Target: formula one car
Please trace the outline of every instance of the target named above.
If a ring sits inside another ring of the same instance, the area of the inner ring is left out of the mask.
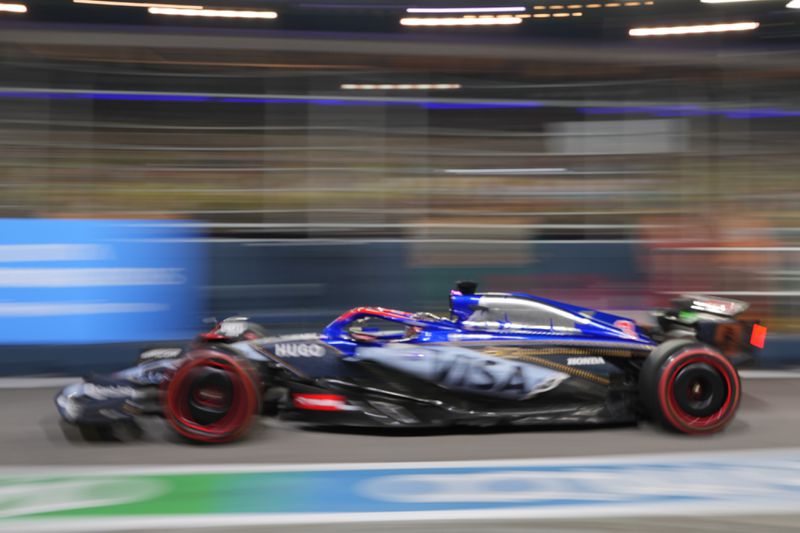
[[[352,309],[332,321],[321,333],[270,336],[264,328],[241,317],[226,318],[186,347],[150,349],[142,353],[136,366],[105,377],[87,377],[84,382],[66,387],[55,399],[62,418],[85,432],[112,437],[145,415],[162,415],[178,434],[192,441],[227,442],[245,435],[255,414],[273,413],[282,418],[325,426],[431,427],[453,425],[494,425],[623,424],[649,418],[673,430],[695,435],[719,431],[731,421],[740,401],[741,386],[735,364],[763,346],[767,329],[756,322],[737,320],[748,304],[714,297],[688,296],[676,300],[672,308],[656,312],[656,325],[643,325],[619,316],[520,293],[477,293],[474,282],[460,282],[450,294],[450,317],[366,307]]]

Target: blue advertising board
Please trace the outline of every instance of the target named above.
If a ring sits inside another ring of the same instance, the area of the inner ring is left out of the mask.
[[[88,344],[184,338],[195,332],[204,313],[205,252],[196,239],[196,231],[188,225],[164,221],[108,220],[0,219],[0,344]]]

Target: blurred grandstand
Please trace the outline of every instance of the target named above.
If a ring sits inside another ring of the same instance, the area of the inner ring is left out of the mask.
[[[0,32],[0,141],[5,156],[0,164],[3,217],[178,219],[201,224],[213,249],[209,299],[212,313],[246,312],[265,322],[317,323],[345,305],[370,303],[442,308],[442,292],[456,276],[477,278],[490,288],[524,290],[609,308],[648,308],[680,292],[706,292],[749,300],[775,331],[800,331],[800,254],[797,187],[800,62],[796,51],[798,15],[782,2],[747,2],[734,6],[662,1],[563,5],[538,2],[525,8],[520,23],[507,28],[409,28],[398,24],[407,6],[377,1],[348,7],[341,1],[303,4],[240,2],[242,8],[276,8],[277,22],[162,19],[139,8],[49,2],[33,3],[25,16],[2,16]],[[759,31],[644,42],[627,37],[629,27],[694,22],[760,20]]]

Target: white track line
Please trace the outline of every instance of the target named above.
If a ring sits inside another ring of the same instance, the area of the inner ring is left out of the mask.
[[[666,462],[670,464],[680,464],[685,461],[708,459],[719,461],[759,459],[765,456],[776,457],[780,455],[800,453],[800,447],[779,447],[775,448],[757,448],[738,450],[728,450],[627,454],[614,454],[524,459],[479,459],[448,461],[414,461],[394,462],[306,463],[284,464],[256,463],[156,465],[29,465],[0,466],[0,476],[15,475],[38,476],[48,477],[73,475],[99,477],[111,477],[131,475],[145,476],[150,475],[212,474],[353,471],[389,470],[394,471],[429,469],[492,468],[535,467],[550,466],[580,466],[593,465],[603,461],[617,465],[635,465],[643,463]]]
[[[328,513],[300,513],[228,514],[221,516],[189,515],[181,516],[142,516],[95,518],[88,517],[28,520],[11,520],[0,523],[18,533],[53,533],[126,531],[136,530],[163,531],[169,529],[195,529],[218,528],[222,531],[231,531],[235,527],[258,526],[330,524],[417,522],[436,522],[490,521],[485,528],[491,529],[495,521],[506,520],[616,518],[660,515],[689,516],[729,516],[743,513],[740,505],[732,504],[711,504],[703,502],[697,504],[680,503],[668,505],[629,507],[611,504],[603,508],[574,508],[566,510],[559,508],[480,509],[433,511]],[[757,508],[747,508],[747,515],[797,514],[796,509],[788,509],[784,506],[771,506],[767,504]]]

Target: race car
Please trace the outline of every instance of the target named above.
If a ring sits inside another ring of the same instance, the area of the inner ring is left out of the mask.
[[[55,399],[63,420],[79,427],[84,434],[112,438],[128,432],[142,416],[163,416],[174,431],[187,440],[213,443],[228,442],[244,436],[258,413],[322,426],[425,427],[476,425],[619,425],[649,419],[678,432],[701,435],[719,431],[732,420],[739,404],[742,386],[735,366],[764,346],[766,330],[760,323],[737,318],[749,305],[738,301],[706,296],[685,296],[675,301],[673,307],[655,312],[655,324],[638,324],[629,318],[521,293],[478,293],[475,282],[460,282],[450,293],[450,316],[399,311],[377,307],[359,307],[340,315],[319,333],[271,335],[263,327],[239,316],[224,319],[185,347],[161,347],[144,351],[134,367],[103,377],[93,375],[63,389]]]

